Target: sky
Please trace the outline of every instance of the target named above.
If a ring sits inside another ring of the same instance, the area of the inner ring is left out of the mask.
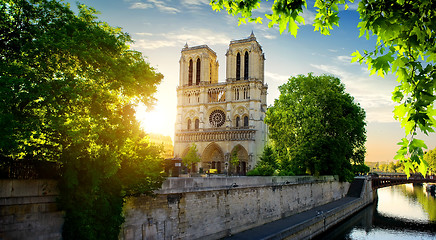
[[[123,31],[129,33],[135,42],[131,45],[132,49],[142,52],[147,61],[159,72],[163,74],[164,78],[155,95],[157,101],[153,109],[137,108],[137,116],[147,132],[160,133],[174,137],[174,130],[177,102],[176,89],[179,83],[179,62],[181,51],[186,43],[189,47],[206,44],[216,52],[220,66],[218,78],[220,82],[225,82],[225,54],[231,40],[247,38],[253,31],[265,54],[265,81],[268,85],[267,105],[272,105],[279,94],[278,87],[287,81],[288,77],[311,72],[316,75],[327,74],[339,77],[346,89],[365,110],[367,125],[366,161],[383,162],[392,161],[399,147],[395,145],[404,137],[404,131],[393,117],[394,104],[391,99],[391,93],[398,84],[393,73],[383,77],[374,75],[370,76],[366,65],[351,62],[351,54],[357,50],[361,52],[365,49],[370,51],[374,49],[375,39],[359,38],[357,3],[350,4],[347,10],[342,9],[339,14],[340,26],[334,28],[328,37],[315,32],[312,25],[316,12],[313,6],[315,0],[307,0],[308,9],[303,12],[306,25],[301,25],[296,38],[286,31],[281,34],[277,27],[268,28],[265,15],[273,1],[262,3],[260,9],[253,11],[254,16],[264,17],[264,24],[251,23],[238,25],[238,18],[228,15],[225,11],[217,12],[213,11],[208,0],[81,0],[80,2],[99,11],[98,19],[114,27],[121,27]],[[425,140],[429,150],[436,148],[436,135],[419,137]],[[74,11],[76,0],[70,2]]]

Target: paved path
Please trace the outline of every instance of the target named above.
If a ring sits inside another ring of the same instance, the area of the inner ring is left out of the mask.
[[[344,198],[329,203],[306,211],[301,213],[297,214],[278,220],[244,231],[222,239],[231,240],[245,240],[276,239],[280,239],[279,237],[281,232],[288,231],[293,228],[297,228],[300,224],[312,219],[317,216],[323,212],[326,212],[341,206],[357,199],[359,199],[355,197],[344,197]]]

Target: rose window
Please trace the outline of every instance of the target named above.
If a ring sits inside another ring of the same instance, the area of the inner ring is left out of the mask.
[[[209,119],[210,124],[214,127],[221,127],[225,122],[225,113],[221,110],[215,110],[210,114]]]

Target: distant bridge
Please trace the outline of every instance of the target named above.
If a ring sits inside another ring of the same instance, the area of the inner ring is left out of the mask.
[[[371,179],[372,181],[372,188],[375,189],[391,186],[404,184],[411,183],[436,183],[436,177],[433,175],[428,175],[424,178],[422,175],[418,174],[411,174],[409,178],[407,178],[406,174],[379,174],[375,175],[372,175]]]

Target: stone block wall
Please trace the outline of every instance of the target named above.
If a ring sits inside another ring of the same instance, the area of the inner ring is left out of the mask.
[[[61,233],[63,222],[63,212],[59,211],[56,204],[56,196],[58,195],[57,184],[56,180],[0,180],[0,239],[4,240],[49,239],[61,239]]]
[[[248,177],[241,178],[213,179],[208,178],[190,179],[173,179],[172,185],[180,189],[187,188],[183,191],[178,192],[168,183],[155,198],[146,196],[129,198],[124,208],[126,221],[123,226],[120,238],[125,240],[136,239],[217,239],[301,212],[309,209],[344,197],[348,191],[349,183],[341,183],[331,178],[320,178],[308,177],[303,181],[297,177],[263,177],[258,178]],[[203,189],[200,184],[211,184],[209,180],[215,182],[214,186],[209,185]],[[227,181],[224,186],[221,181]]]
[[[344,197],[348,190],[349,184],[336,181],[333,177],[306,177],[259,177],[195,178],[169,178],[157,192],[155,197],[142,196],[128,198],[124,208],[125,222],[120,233],[119,239],[217,239],[269,222],[277,220]],[[27,239],[61,239],[64,213],[58,210],[56,203],[56,198],[58,194],[57,182],[53,180],[0,180],[0,240]]]

